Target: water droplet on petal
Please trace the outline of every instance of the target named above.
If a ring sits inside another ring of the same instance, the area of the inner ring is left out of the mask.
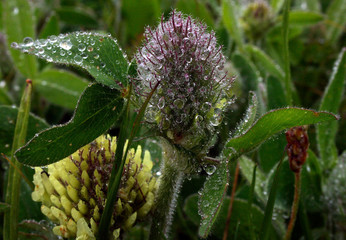
[[[179,109],[182,109],[184,105],[184,101],[181,99],[178,99],[174,100],[173,104]]]
[[[165,105],[165,101],[164,97],[161,97],[159,100],[157,105],[159,109],[163,109]]]

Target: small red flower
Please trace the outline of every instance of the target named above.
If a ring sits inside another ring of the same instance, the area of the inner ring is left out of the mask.
[[[286,147],[289,161],[290,167],[293,172],[299,172],[302,166],[305,162],[307,157],[307,151],[309,147],[309,141],[306,127],[300,126],[298,127],[294,127],[290,129],[286,132],[286,139],[288,143]]]

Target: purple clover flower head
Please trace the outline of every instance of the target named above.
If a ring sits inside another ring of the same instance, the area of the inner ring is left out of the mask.
[[[206,25],[179,12],[173,11],[168,21],[164,22],[162,17],[161,22],[156,29],[147,28],[145,34],[145,45],[139,49],[135,56],[137,61],[138,69],[138,79],[135,79],[135,88],[138,94],[145,95],[152,91],[157,84],[158,86],[149,103],[146,114],[146,119],[158,123],[161,130],[170,130],[174,133],[180,133],[189,129],[196,120],[205,119],[214,106],[231,86],[232,79],[228,78],[224,66],[226,60],[222,52],[222,47],[217,45],[214,31],[208,32]]]

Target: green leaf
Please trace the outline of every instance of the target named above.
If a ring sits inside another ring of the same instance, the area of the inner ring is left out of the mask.
[[[50,222],[44,221],[36,222],[38,221],[30,220],[25,220],[21,222],[20,221],[19,226],[21,231],[23,232],[34,233],[37,238],[37,239],[41,239],[58,240],[59,238],[58,236],[54,234],[52,230],[52,225],[51,227]],[[29,238],[21,238],[18,240],[27,239],[32,239],[32,237],[27,237]]]
[[[10,205],[6,203],[2,202],[0,202],[0,213],[2,213],[6,211],[10,208]]]
[[[49,101],[54,104],[65,107],[70,109],[74,109],[77,103],[79,97],[83,91],[88,85],[87,81],[72,73],[67,71],[63,70],[48,69],[40,73],[37,77],[33,82],[35,89],[40,93]]]
[[[57,36],[50,36],[47,41],[46,39],[37,40],[33,43],[25,44],[26,43],[17,44],[15,48],[29,54],[35,55],[49,62],[60,63],[70,65],[78,66],[86,70],[94,77],[96,81],[112,88],[120,89],[127,87],[127,71],[128,63],[122,51],[118,45],[116,40],[107,35],[89,32],[76,32]]]
[[[119,91],[97,84],[93,84],[86,89],[82,95],[79,101],[73,117],[69,122],[64,125],[56,126],[42,132],[29,141],[27,144],[16,152],[17,159],[24,164],[32,166],[39,166],[51,164],[68,156],[77,150],[95,139],[109,128],[118,118],[122,111],[124,101],[121,97]]]
[[[326,22],[327,28],[326,27],[327,36],[332,45],[336,43],[341,36],[344,31],[344,27],[346,23],[346,1],[342,0],[336,0],[332,1],[327,10],[327,18]]]
[[[214,23],[213,19],[204,1],[196,0],[179,0],[177,3],[176,7],[180,12],[181,10],[184,14],[188,14],[195,18],[197,18],[201,20],[208,25],[208,26],[213,27]]]
[[[0,86],[0,104],[8,105],[12,105],[13,103],[13,101],[11,97],[8,93],[8,91],[6,87],[4,87]]]
[[[60,31],[59,22],[57,17],[55,13],[53,12],[45,22],[45,24],[42,29],[39,35],[40,38],[46,38],[50,36],[51,35],[56,35],[60,33]]]
[[[228,189],[229,181],[228,161],[224,160],[217,168],[215,172],[206,179],[204,186],[199,197],[198,204],[198,208],[202,218],[201,223],[199,230],[199,236],[206,238],[210,232],[213,225],[217,217]]]
[[[57,10],[57,13],[61,21],[65,22],[67,24],[76,26],[77,25],[85,27],[93,28],[97,28],[98,24],[97,20],[92,11],[88,11],[88,9],[86,9],[75,7],[65,7]]]
[[[305,11],[300,10],[296,10],[294,11],[290,11],[289,22],[290,26],[307,26],[316,24],[324,20],[324,16],[321,14],[317,12]],[[282,21],[282,16],[280,16],[279,21]]]
[[[306,4],[308,10],[313,11],[321,11],[321,8],[320,1],[312,0],[305,0],[301,5],[303,9],[303,5],[305,9],[305,6],[304,5]]]
[[[276,13],[278,13],[281,9],[283,5],[284,1],[285,0],[270,0],[270,4],[272,8],[273,8]]]
[[[329,111],[336,114],[343,98],[345,80],[346,78],[346,48],[343,48],[339,56],[334,65],[332,74],[327,87],[324,93],[320,107],[320,111]],[[332,122],[328,123],[324,123],[317,126],[317,142],[321,159],[322,168],[328,168],[332,166],[338,160],[334,156],[333,152],[335,148],[335,139],[337,131],[338,126],[338,122]]]
[[[238,136],[242,134],[250,128],[255,120],[257,112],[258,102],[256,95],[254,92],[250,91],[249,94],[249,105],[244,117],[240,124],[238,126],[233,136]]]
[[[160,4],[158,0],[149,0],[143,1],[131,0],[127,0],[122,2],[122,8],[123,14],[121,22],[124,24],[124,28],[126,32],[127,37],[129,41],[128,42],[135,40],[138,36],[144,32],[146,26],[150,26],[155,25],[158,20],[160,16]]]
[[[283,153],[285,147],[287,143],[286,138],[284,133],[279,134],[273,138],[268,140],[262,144],[259,148],[258,152],[259,162],[261,169],[264,173],[269,173],[272,169],[277,163],[280,159]]]
[[[276,77],[270,76],[267,79],[267,85],[266,83],[267,89],[267,93],[268,103],[267,105],[268,109],[272,109],[281,108],[287,106],[287,103],[284,92],[285,91],[281,81],[280,82]]]
[[[35,38],[35,23],[34,14],[31,6],[28,0],[12,0],[10,1],[3,1],[3,16],[4,32],[6,36],[8,47],[13,42],[23,41],[24,37],[28,37]],[[21,56],[21,54],[13,49],[10,50],[11,55],[14,61],[13,61],[18,70],[26,77],[30,78],[34,78],[37,72],[37,62],[35,58],[31,56]]]
[[[260,77],[256,68],[252,63],[251,61],[247,59],[244,55],[237,52],[232,55],[232,62],[239,72],[240,75],[242,80],[241,83],[245,92],[252,91],[257,91]]]
[[[301,198],[305,203],[306,209],[310,212],[316,212],[323,211],[322,209],[324,205],[322,195],[322,173],[320,165],[320,160],[316,156],[312,150],[308,149],[308,154],[305,165],[302,169],[302,174],[301,181],[302,179],[301,187],[302,191],[301,192]]]
[[[290,108],[286,108],[273,110],[267,113],[257,120],[251,128],[247,132],[242,135],[232,139],[227,142],[225,148],[224,152],[225,156],[230,156],[231,153],[233,158],[235,158],[258,147],[259,145],[271,137],[283,130],[296,126],[300,126],[305,125],[334,120],[338,120],[338,117],[330,113],[324,112],[318,112],[311,110],[292,107]]]
[[[198,213],[198,194],[192,194],[185,199],[184,207],[183,208],[184,212],[187,216],[195,225],[199,225],[201,220],[201,216]]]
[[[283,82],[284,80],[284,74],[281,68],[264,52],[259,48],[253,45],[249,44],[247,46],[246,44],[246,49],[251,55],[254,60],[255,63],[259,68],[265,75],[272,75],[276,77],[281,81]]]
[[[266,203],[267,197],[265,194],[266,190],[264,187],[263,183],[266,181],[266,177],[263,172],[259,169],[257,169],[256,172],[256,181],[254,191],[259,200],[264,204]],[[251,184],[253,171],[255,165],[250,159],[245,156],[241,156],[238,160],[241,173],[248,183]]]
[[[238,16],[236,16],[236,14],[239,10],[234,0],[222,0],[222,20],[224,24],[224,25],[231,36],[235,41],[241,51],[243,47],[243,41],[242,34],[241,30],[239,26]]]
[[[277,165],[276,169],[272,172],[274,172],[273,184],[270,188],[268,199],[265,210],[264,217],[262,223],[260,234],[260,238],[261,240],[265,240],[269,239],[270,233],[270,229],[272,221],[272,216],[274,208],[274,206],[276,198],[276,193],[278,188],[279,182],[280,171],[282,166],[284,156],[283,155]]]
[[[9,154],[12,147],[15,125],[18,113],[18,108],[9,106],[0,106],[0,153]],[[29,116],[27,131],[27,138],[29,139],[33,137],[37,133],[50,126],[42,119],[30,113]]]
[[[276,193],[275,208],[289,212],[291,204],[292,204],[294,189],[294,175],[292,171],[290,169],[289,164],[287,160],[287,158],[285,158],[285,159],[282,164],[279,177],[277,180],[278,181]],[[271,171],[268,175],[267,177],[265,189],[266,192],[270,192],[270,190],[273,184],[275,175],[275,171]],[[286,156],[286,153],[282,151],[282,155]]]
[[[237,239],[248,240],[252,239],[250,229],[251,227],[257,237],[259,234],[260,228],[264,217],[264,213],[259,207],[253,204],[250,210],[247,200],[244,200],[235,198],[233,203],[232,214],[230,219],[230,223],[229,227],[228,232],[229,239]],[[229,204],[231,198],[227,197],[224,202],[218,220],[218,224],[215,224],[213,233],[221,239],[223,235],[225,225],[227,217],[227,207]],[[270,239],[280,239],[276,233],[272,224],[270,224]],[[249,219],[249,215],[252,214],[252,221],[250,226]],[[237,235],[237,238],[234,237]]]

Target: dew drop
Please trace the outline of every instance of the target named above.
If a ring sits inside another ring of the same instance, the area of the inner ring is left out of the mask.
[[[34,41],[33,40],[31,37],[25,37],[23,40],[23,42],[27,48],[28,47],[33,46]]]
[[[216,166],[214,165],[207,165],[203,166],[203,167],[205,171],[208,175],[212,175],[215,171],[216,170]]]
[[[65,56],[66,52],[63,50],[60,51],[60,56]]]
[[[72,47],[73,46],[70,40],[66,40],[61,42],[60,42],[59,46],[64,49],[66,50],[70,50]]]
[[[159,100],[157,105],[159,109],[163,109],[165,105],[165,101],[164,97],[161,97]]]
[[[78,45],[78,50],[82,52],[85,51],[86,47],[86,46],[82,43]]]
[[[17,49],[19,46],[20,45],[16,42],[12,42],[11,45],[11,47]]]
[[[204,112],[208,112],[209,111],[211,107],[211,103],[209,102],[204,102],[202,105],[201,110]]]
[[[75,63],[78,64],[82,63],[83,59],[80,55],[76,55],[74,58]]]
[[[17,15],[19,13],[19,9],[16,7],[15,7],[12,12],[14,14],[12,15]]]
[[[58,38],[57,36],[53,35],[52,35],[48,37],[48,41],[52,43],[53,43],[57,42]]]
[[[94,59],[99,59],[99,55],[96,53],[94,53],[93,56]]]
[[[221,123],[222,119],[222,110],[218,108],[215,108],[214,111],[214,113],[210,120],[211,120],[211,124],[214,126],[218,126]]]
[[[173,104],[179,109],[182,109],[184,105],[184,101],[181,99],[178,99],[174,100]]]

